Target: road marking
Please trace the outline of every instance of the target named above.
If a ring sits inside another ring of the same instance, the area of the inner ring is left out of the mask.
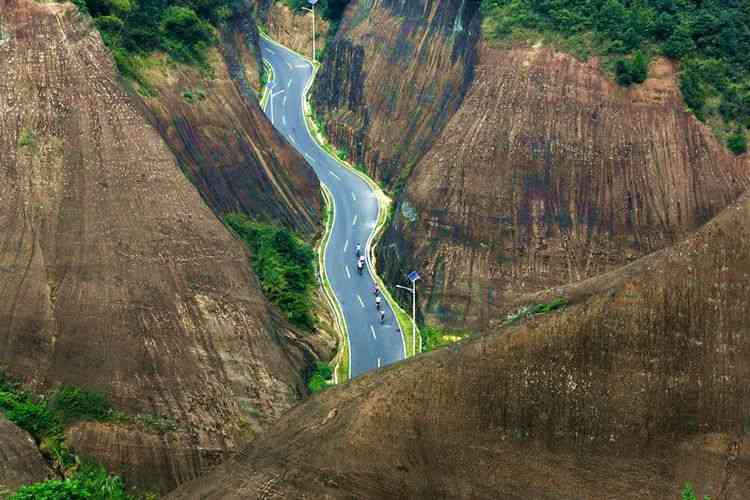
[[[344,252],[345,254],[348,248],[349,242],[349,240],[346,240],[344,248]]]
[[[351,279],[351,275],[347,264],[345,267],[345,268],[348,279]]]
[[[300,64],[302,65],[297,65],[294,67],[301,69],[307,69],[308,67],[308,65],[306,65]]]
[[[358,219],[358,215],[355,215],[354,219],[353,220],[353,224],[352,224],[353,226],[356,225]]]
[[[290,139],[292,143],[296,145],[297,144],[296,141],[292,135],[290,135],[289,138]]]
[[[286,115],[283,115],[282,118],[283,125],[286,126],[287,124]]]
[[[272,92],[272,97],[274,97],[280,94],[285,92],[285,90],[283,89],[277,92],[273,93]]]
[[[370,325],[371,332],[374,339],[377,340],[377,339],[373,325]]]
[[[353,201],[356,201],[356,197],[353,191],[351,194]]]
[[[283,106],[286,107],[287,100],[287,96],[285,94],[283,101]]]
[[[287,89],[290,89],[293,81],[291,78],[288,82]]]
[[[381,358],[378,358],[377,363],[377,367],[380,368],[381,366]]]
[[[332,171],[329,171],[332,176],[338,180],[341,180],[341,178]]]
[[[293,70],[293,68],[290,62],[288,61],[286,61],[286,63],[290,70]]]
[[[364,302],[363,302],[361,297],[357,293],[357,297],[362,308],[365,308],[365,306]]]

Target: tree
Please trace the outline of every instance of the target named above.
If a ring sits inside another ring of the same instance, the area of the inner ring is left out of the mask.
[[[743,154],[747,152],[747,139],[745,133],[741,130],[736,130],[727,140],[727,145],[730,150],[736,155]]]

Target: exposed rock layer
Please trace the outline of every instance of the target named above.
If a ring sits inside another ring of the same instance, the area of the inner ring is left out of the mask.
[[[750,185],[749,162],[730,155],[705,126],[684,110],[671,63],[658,59],[652,66],[652,77],[642,86],[624,90],[599,72],[594,62],[585,65],[567,55],[544,48],[501,49],[482,47],[475,77],[460,109],[453,115],[433,147],[413,171],[391,227],[381,247],[382,262],[394,280],[413,266],[423,271],[421,305],[428,318],[451,325],[487,329],[504,319],[508,304],[519,295],[592,277],[675,242],[737,198]]]
[[[9,421],[0,413],[0,498],[4,498],[4,494],[11,492],[23,485],[45,480],[51,478],[53,474],[47,463],[39,452],[33,438],[26,432]]]
[[[128,439],[111,439],[116,432],[107,427],[72,429],[70,439],[83,455],[91,453],[135,484],[165,490],[201,472],[202,462],[149,459],[209,449],[221,455],[246,440],[249,434],[290,407],[306,391],[300,372],[310,361],[310,352],[262,296],[242,243],[231,236],[181,172],[171,151],[122,89],[115,68],[93,25],[70,4],[41,4],[28,0],[0,0],[0,22],[4,35],[0,50],[0,235],[0,366],[40,391],[58,383],[96,388],[106,393],[120,410],[162,416],[179,423],[180,437],[133,437],[133,433],[152,433],[151,429],[129,430]],[[126,466],[134,455],[159,479],[158,484],[146,484]],[[267,126],[261,125],[258,137],[242,143],[249,146],[267,137]],[[237,95],[227,82],[227,96]],[[296,181],[303,185],[312,190],[309,180]],[[147,449],[139,449],[139,442],[149,442]]]
[[[750,415],[750,310],[745,306],[750,287],[750,198],[746,197],[686,241],[597,279],[577,285],[580,297],[586,290],[589,299],[573,304],[565,313],[538,318],[439,350],[358,378],[349,384],[328,391],[292,409],[250,447],[200,481],[182,486],[172,498],[234,499],[276,495],[281,498],[360,498],[673,499],[689,481],[701,497],[741,500],[750,486],[750,444],[746,423]]]
[[[348,150],[352,161],[363,164],[371,175],[393,186],[426,152],[446,122],[458,107],[471,80],[475,55],[475,44],[479,34],[478,2],[474,0],[371,0],[350,4],[333,45],[327,48],[313,92],[313,103],[320,118],[325,122],[327,134],[335,144]]]

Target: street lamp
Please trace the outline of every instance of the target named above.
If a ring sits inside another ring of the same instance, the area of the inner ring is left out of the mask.
[[[312,9],[307,8],[302,6],[303,11],[304,10],[312,13],[313,34],[312,41],[312,50],[313,48],[312,59],[314,63],[316,60],[315,36],[316,32],[315,27],[315,5],[319,0],[308,0],[312,7]]]
[[[412,315],[413,337],[413,355],[416,355],[416,281],[420,279],[420,275],[416,271],[412,271],[406,276],[411,282],[412,285],[411,288],[399,285],[396,285],[396,287],[409,291],[412,295]]]

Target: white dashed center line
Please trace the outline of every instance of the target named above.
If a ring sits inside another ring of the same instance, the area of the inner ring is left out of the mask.
[[[345,269],[348,279],[351,279],[351,276],[348,266],[349,265],[345,266]]]
[[[356,196],[353,191],[351,194],[353,201],[356,201]]]
[[[336,174],[332,171],[329,171],[329,172],[332,176],[338,180],[341,180],[341,178]]]
[[[352,224],[353,226],[356,225],[358,219],[358,215],[355,215],[354,219],[353,220],[353,224]]]
[[[365,308],[365,305],[362,299],[359,294],[357,294],[357,298],[362,308]]]
[[[373,339],[377,340],[377,339],[373,325],[370,325],[371,332]]]

